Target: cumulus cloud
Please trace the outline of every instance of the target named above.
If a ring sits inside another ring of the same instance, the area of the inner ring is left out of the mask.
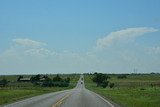
[[[6,49],[3,53],[2,52],[0,56],[4,56],[3,57],[5,56],[5,58],[13,56],[11,57],[23,57],[32,56],[42,58],[49,56],[53,54],[54,54],[54,52],[44,47],[45,44],[46,46],[46,43],[41,42],[29,39],[25,39],[21,38],[22,39],[14,39],[12,40],[13,44],[9,47],[11,48]]]
[[[143,35],[147,33],[154,32],[158,31],[158,30],[154,28],[143,27],[139,27],[137,28],[129,28],[113,32],[110,33],[110,34],[103,38],[101,38],[97,40],[97,45],[95,46],[99,49],[101,49],[105,47],[120,41],[125,40],[131,40],[135,39],[135,38]]]
[[[30,39],[24,38],[26,39],[22,38],[16,38],[18,39],[13,39],[12,41],[17,44],[20,45],[30,47],[38,47],[46,45],[46,43],[35,41]]]

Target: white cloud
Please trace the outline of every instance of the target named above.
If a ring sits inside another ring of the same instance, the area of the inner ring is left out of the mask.
[[[15,52],[30,56],[43,57],[51,55],[52,53],[54,53],[49,50],[43,47],[43,46],[47,44],[45,43],[29,39],[25,39],[21,38],[22,39],[17,38],[19,39],[15,39],[11,40],[15,43],[11,46],[11,48],[5,51],[12,50],[10,49],[17,51]]]
[[[30,39],[24,38],[26,39],[20,38],[16,38],[18,39],[13,39],[12,41],[17,44],[20,45],[30,47],[38,47],[46,45],[45,43],[36,41]]]
[[[24,51],[25,55],[35,56],[42,57],[48,56],[52,55],[52,52],[50,50],[43,48],[37,48],[39,49],[35,48],[37,49],[29,49]]]
[[[159,31],[157,29],[145,27],[139,27],[137,28],[129,28],[113,32],[110,33],[110,34],[103,38],[97,40],[97,43],[96,48],[101,49],[105,47],[120,41],[125,40],[125,41],[132,40],[137,37],[141,36],[147,33]]]
[[[160,54],[160,47],[158,46],[154,47],[152,47],[148,48],[148,52],[151,54]]]
[[[145,55],[146,51],[143,46],[132,45],[130,46],[121,46],[117,48],[113,46],[102,51],[95,51],[94,49],[89,52],[83,53],[77,53],[66,50],[59,52],[44,47],[45,43],[29,39],[25,39],[21,38],[23,39],[13,39],[13,43],[11,47],[0,53],[0,74],[11,73],[16,73],[14,74],[21,73],[59,73],[90,72],[95,71],[108,73],[106,72],[115,73],[129,72],[131,73],[135,67],[139,69],[139,72],[143,72],[158,71],[159,69],[160,58],[159,55],[160,51],[160,47],[151,47],[149,51],[153,54],[146,54]],[[129,28],[127,29],[126,29],[110,33],[109,35],[104,38],[100,39],[98,39],[97,44],[97,48],[103,48],[108,46],[111,45],[118,41],[128,41],[129,39],[134,40],[134,38],[138,37],[146,33],[152,32],[156,32],[157,30],[153,28]],[[153,53],[157,53],[156,55],[154,54]]]
[[[29,39],[14,39],[12,40],[13,44],[9,47],[11,48],[6,49],[3,53],[0,54],[0,59],[6,60],[13,59],[11,60],[16,59],[28,59],[29,57],[34,58],[32,57],[39,58],[43,58],[48,57],[56,53],[52,51],[44,47],[42,47],[46,44],[41,42],[40,42]]]

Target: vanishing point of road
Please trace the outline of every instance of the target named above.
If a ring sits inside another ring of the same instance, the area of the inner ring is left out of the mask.
[[[117,107],[114,104],[108,101],[99,95],[93,92],[86,89],[84,83],[83,75],[81,75],[79,81],[78,80],[77,85],[74,89],[62,91],[46,94],[37,96],[27,99],[10,104],[8,105],[3,106],[5,107]]]

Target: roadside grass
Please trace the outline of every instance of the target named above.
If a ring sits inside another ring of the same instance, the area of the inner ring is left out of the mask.
[[[0,79],[5,78],[10,81],[7,85],[6,87],[0,87],[0,105],[4,105],[5,104],[14,102],[20,100],[31,97],[47,93],[59,91],[70,89],[74,88],[76,85],[79,78],[79,75],[68,75],[66,76],[64,73],[63,77],[65,78],[66,77],[70,77],[71,78],[70,83],[71,84],[67,87],[46,87],[36,86],[29,82],[18,82],[16,81],[19,76],[15,75],[9,76],[0,76]],[[24,76],[29,77],[29,75],[26,75]],[[53,78],[53,75],[52,76]]]
[[[46,93],[59,91],[63,90],[70,89],[70,87],[48,87],[50,88],[46,87],[33,87],[17,88],[12,88],[14,87],[10,88],[6,87],[7,88],[0,89],[0,105],[3,104],[4,104],[16,101],[18,100],[27,98],[32,97],[38,95],[44,94]]]
[[[111,80],[110,78],[109,81],[115,83],[115,87],[113,88],[108,88],[96,87],[96,84],[92,82],[92,75],[85,75],[85,82],[86,88],[95,92],[105,97],[110,99],[115,102],[121,106],[126,107],[158,107],[160,104],[160,89],[159,85],[160,81],[160,75],[155,75],[152,77],[153,76],[149,74],[147,75],[130,75],[125,79],[117,79],[116,76],[111,76]],[[152,87],[151,84],[154,84]]]

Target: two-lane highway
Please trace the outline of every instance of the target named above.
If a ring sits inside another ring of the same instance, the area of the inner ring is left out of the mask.
[[[79,81],[78,80],[77,85],[74,89],[68,90],[52,93],[42,95],[34,97],[24,100],[13,103],[5,106],[6,107],[114,107],[114,105],[110,103],[110,102],[106,100],[102,97],[97,94],[86,89],[84,83],[84,79],[83,75],[81,75]]]
[[[113,105],[109,102],[105,100],[105,99],[98,95],[93,92],[90,91],[85,88],[84,82],[83,75],[81,75],[80,79],[77,84],[76,88],[75,88],[70,96],[71,97],[69,97],[62,103],[60,107],[114,107],[114,105]]]

